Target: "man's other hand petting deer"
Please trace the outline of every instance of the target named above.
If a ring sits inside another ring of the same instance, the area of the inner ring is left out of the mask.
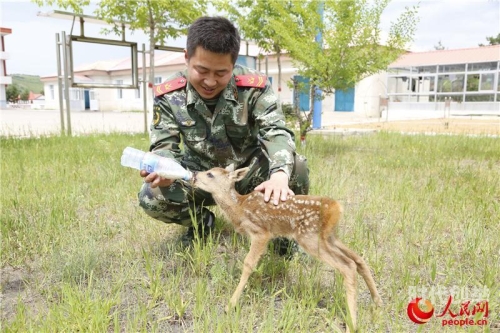
[[[251,274],[265,251],[270,240],[277,237],[286,237],[294,240],[310,255],[324,262],[339,271],[343,277],[347,296],[347,302],[353,330],[356,330],[357,296],[357,272],[363,277],[370,291],[373,301],[380,306],[382,302],[369,268],[363,259],[357,254],[345,246],[334,234],[334,229],[341,217],[342,207],[337,201],[324,197],[304,195],[289,196],[288,200],[275,205],[271,202],[265,202],[261,192],[255,191],[246,195],[240,195],[235,189],[235,182],[244,178],[249,168],[236,169],[231,165],[225,169],[216,168],[203,172],[197,172],[192,180],[193,187],[209,192],[220,207],[226,219],[232,223],[237,232],[248,236],[251,241],[250,250],[245,259],[241,279],[235,291],[230,300],[230,306],[235,306]]]

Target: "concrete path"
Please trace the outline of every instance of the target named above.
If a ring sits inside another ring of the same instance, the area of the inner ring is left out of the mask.
[[[34,137],[44,135],[59,134],[61,130],[60,110],[39,110],[5,109],[0,111],[0,120],[1,124],[0,131],[0,136]],[[129,133],[139,133],[144,132],[144,114],[139,112],[75,112],[70,115],[71,120],[72,134],[77,135],[81,134],[98,133],[122,132]],[[149,124],[147,128],[149,132]]]
[[[3,109],[0,112],[0,136],[33,137],[44,135],[49,135],[60,134],[61,130],[60,110]],[[72,111],[71,116],[72,134],[75,135],[95,133],[108,133],[112,132],[133,133],[144,133],[145,126],[144,115],[142,112],[103,112],[81,111]],[[339,134],[360,134],[373,133],[373,130],[351,129],[348,125],[355,124],[360,124],[384,122],[386,118],[368,118],[348,112],[323,112],[321,125],[323,130]],[[149,123],[152,115],[148,115],[148,120],[146,123],[147,132],[149,132]],[[399,120],[395,114],[389,121]],[[332,129],[334,125],[342,128]],[[499,117],[490,117],[498,121]],[[321,130],[319,134],[326,134]],[[471,118],[473,117],[461,117],[459,118]]]
[[[0,110],[0,111],[0,136],[30,137],[34,136],[59,134],[61,130],[60,110],[5,109]],[[98,133],[122,132],[129,133],[140,133],[144,132],[144,114],[140,112],[103,112],[81,111],[72,111],[70,116],[71,120],[72,132],[75,136],[79,134]],[[363,118],[355,116],[351,113],[346,113],[324,112],[322,119],[322,127],[326,127],[335,124],[343,124],[371,122],[378,121],[378,119],[367,118]],[[149,121],[146,126],[149,132]]]

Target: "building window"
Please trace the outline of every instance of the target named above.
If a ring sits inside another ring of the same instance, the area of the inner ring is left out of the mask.
[[[439,65],[439,70],[437,70],[441,73],[460,72],[465,72],[465,64],[454,64],[450,65]]]
[[[394,74],[399,75],[406,74],[410,74],[411,68],[409,67],[405,68],[390,68],[388,71],[389,74]]]
[[[479,91],[492,91],[494,86],[494,73],[482,73],[481,76]]]
[[[388,82],[388,89],[389,93],[408,93],[410,90],[410,81],[411,81],[410,77],[406,76],[401,76],[399,77],[389,77]]]
[[[154,83],[155,85],[163,83],[162,82],[162,77],[160,76],[158,76],[154,78]]]
[[[70,91],[70,100],[81,100],[81,89],[77,88],[71,88]]]
[[[463,74],[450,74],[448,75],[439,75],[438,78],[438,92],[463,92],[464,86],[464,79],[465,75]]]
[[[49,85],[49,89],[50,99],[54,100],[55,98],[54,85]]]
[[[411,88],[411,92],[421,93],[425,93],[434,92],[435,90],[435,77],[433,76],[421,76],[413,78],[412,77]]]
[[[465,97],[465,101],[468,102],[493,102],[494,100],[494,94],[467,94]]]
[[[476,63],[468,64],[468,71],[485,71],[496,70],[497,68],[497,63],[495,62],[487,62],[485,63]]]
[[[467,75],[467,91],[473,92],[482,91],[490,91],[494,90],[494,73],[482,73],[480,74],[471,74]]]
[[[450,101],[457,102],[462,102],[463,100],[463,95],[461,94],[459,95],[437,95],[437,98],[436,98],[438,102],[445,102],[448,98],[452,100]]]
[[[480,74],[471,74],[467,75],[467,82],[466,91],[471,92],[479,91],[479,84]]]
[[[123,89],[119,88],[117,90],[117,99],[123,99]],[[119,85],[123,84],[123,80],[117,80],[114,82],[118,85]]]
[[[419,73],[436,73],[437,70],[437,66],[421,66],[416,68],[418,74]]]

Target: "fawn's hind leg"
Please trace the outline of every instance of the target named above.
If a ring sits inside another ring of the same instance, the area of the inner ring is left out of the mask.
[[[267,245],[271,238],[267,232],[266,234],[250,235],[251,241],[250,250],[245,259],[241,277],[238,285],[230,300],[230,305],[234,307],[236,304],[247,282],[249,277],[255,268],[260,259],[260,258],[267,248]]]
[[[310,255],[322,261],[340,272],[344,279],[344,284],[346,289],[348,310],[354,331],[356,327],[356,319],[357,307],[356,299],[357,291],[356,286],[357,282],[356,277],[356,266],[355,262],[345,255],[339,249],[332,246],[328,246],[324,240],[317,236],[312,237],[300,237],[296,238],[300,246]],[[349,333],[349,328],[346,329]]]
[[[356,262],[346,255],[338,248],[327,243],[327,241],[321,241],[321,245],[319,253],[319,259],[338,270],[344,279],[344,284],[346,291],[346,299],[353,329],[355,332],[357,324],[357,279]],[[349,326],[347,323],[347,332],[349,332]]]
[[[347,256],[353,260],[356,264],[358,273],[362,276],[365,281],[373,299],[374,303],[378,306],[382,306],[382,300],[379,294],[374,280],[369,267],[361,256],[351,250],[344,244],[339,240],[334,238],[330,236],[329,243],[338,248]]]

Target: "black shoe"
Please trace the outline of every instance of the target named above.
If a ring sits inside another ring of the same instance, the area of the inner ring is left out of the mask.
[[[203,218],[196,227],[194,226],[189,227],[185,235],[182,236],[181,241],[185,246],[191,245],[197,236],[201,241],[205,241],[206,239],[215,228],[215,214],[207,210],[207,212]]]
[[[280,237],[273,240],[272,242],[274,253],[284,258],[289,261],[298,250],[298,246],[296,242],[295,241]]]

